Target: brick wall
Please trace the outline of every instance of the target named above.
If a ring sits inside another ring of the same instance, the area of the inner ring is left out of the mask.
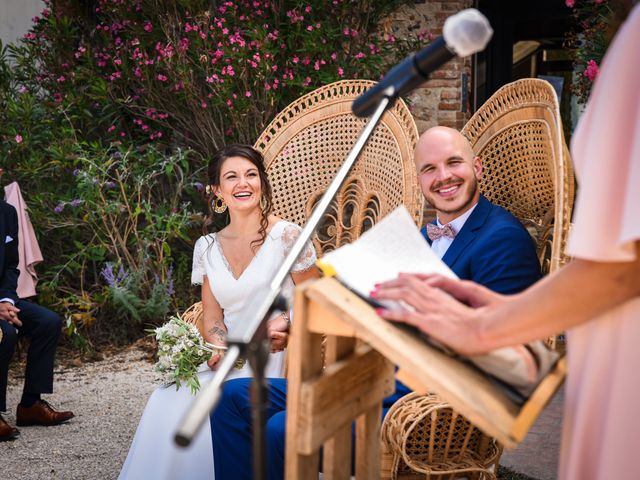
[[[470,117],[469,106],[471,79],[471,58],[461,59],[456,58],[449,62],[439,70],[432,74],[430,80],[412,94],[409,98],[412,112],[420,133],[433,126],[440,125],[461,129]],[[393,27],[398,37],[408,30],[428,31],[435,37],[441,35],[444,22],[446,18],[464,9],[472,6],[473,2],[469,0],[450,0],[436,1],[422,0],[409,7],[405,6],[394,14]],[[462,104],[463,75],[466,75],[466,101]]]
[[[470,58],[463,59],[455,58],[433,73],[428,81],[408,97],[409,103],[420,134],[429,128],[438,125],[448,126],[460,130],[471,116],[469,105],[471,81],[471,63]],[[422,0],[409,7],[403,7],[393,15],[393,27],[394,33],[399,39],[406,31],[428,31],[435,37],[440,36],[446,18],[464,9],[472,6],[473,2],[469,0],[450,0],[436,1]],[[435,218],[435,210],[426,203],[423,221],[425,223]],[[462,105],[463,93],[463,73],[467,78],[465,95],[466,101]]]

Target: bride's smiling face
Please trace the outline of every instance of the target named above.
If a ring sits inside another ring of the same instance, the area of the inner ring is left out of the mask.
[[[216,187],[214,191],[217,196],[221,197],[227,205],[230,211],[247,211],[255,208],[259,208],[262,193],[260,173],[255,165],[246,158],[236,156],[227,158],[222,164],[220,172],[220,185]]]

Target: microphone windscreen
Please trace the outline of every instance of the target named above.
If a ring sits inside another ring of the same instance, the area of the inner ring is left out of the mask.
[[[462,11],[446,19],[443,29],[443,36],[448,47],[454,51],[457,56],[464,57],[471,55],[484,49],[493,35],[493,31],[486,17],[476,9],[470,8]]]

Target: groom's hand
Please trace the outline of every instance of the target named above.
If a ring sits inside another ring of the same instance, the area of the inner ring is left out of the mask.
[[[211,356],[211,357],[207,362],[208,365],[211,370],[216,370],[224,355],[223,351],[222,353],[216,354]]]

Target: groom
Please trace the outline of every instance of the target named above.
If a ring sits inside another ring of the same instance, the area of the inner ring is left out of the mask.
[[[540,268],[533,241],[528,233],[516,218],[505,210],[492,204],[480,194],[478,184],[482,176],[482,160],[474,154],[468,141],[458,131],[444,127],[434,127],[423,134],[418,141],[414,155],[419,184],[425,197],[436,210],[437,219],[422,230],[435,253],[462,279],[472,280],[500,293],[515,293],[523,290],[540,278]],[[251,379],[237,379],[226,382],[220,403],[211,416],[215,474],[217,480],[246,479],[252,478],[251,433],[251,408],[248,391]],[[286,394],[286,379],[270,379],[270,402],[267,413],[267,459],[270,480],[283,479],[284,473]],[[383,415],[401,397],[411,391],[402,384],[396,381],[396,392],[383,401]]]
[[[66,421],[73,417],[72,412],[58,412],[52,409],[48,403],[40,398],[40,393],[52,393],[54,359],[57,342],[61,329],[61,320],[58,315],[34,303],[19,299],[16,292],[18,276],[18,221],[15,208],[4,201],[0,199],[0,368],[0,412],[6,411],[6,393],[9,364],[18,336],[26,335],[30,337],[30,344],[28,350],[24,389],[17,411],[16,417],[18,425],[55,425]],[[0,413],[0,441],[13,440],[20,432],[6,422]]]

